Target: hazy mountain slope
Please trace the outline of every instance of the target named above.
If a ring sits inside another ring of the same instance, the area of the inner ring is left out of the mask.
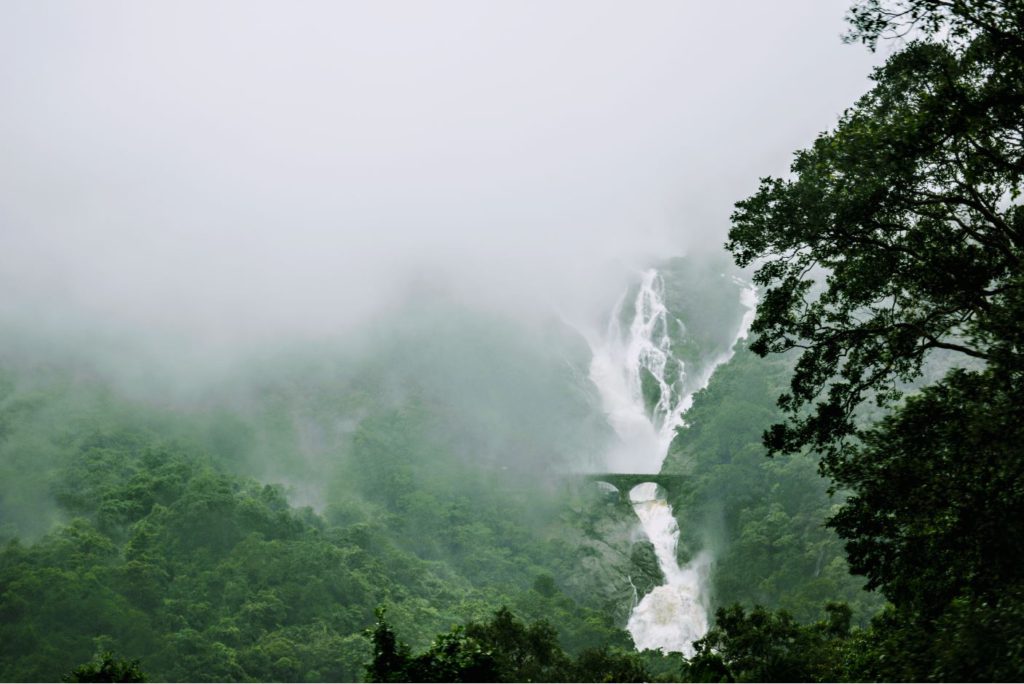
[[[838,502],[826,494],[827,482],[818,475],[816,460],[811,456],[766,458],[760,439],[763,431],[780,417],[774,401],[785,388],[792,361],[781,356],[762,360],[741,344],[734,358],[716,372],[707,388],[696,396],[687,417],[687,426],[679,431],[664,465],[664,472],[687,473],[692,484],[675,502],[686,548],[713,548],[716,560],[712,576],[712,601],[717,607],[737,602],[787,609],[802,622],[819,619],[825,601],[847,601],[860,619],[866,619],[881,603],[879,596],[862,592],[863,579],[849,575],[842,544],[833,531],[825,529],[824,520]]]

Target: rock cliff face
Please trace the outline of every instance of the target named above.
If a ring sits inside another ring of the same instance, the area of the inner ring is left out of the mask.
[[[569,543],[574,550],[577,572],[567,579],[567,583],[574,591],[595,594],[599,604],[621,624],[625,624],[633,607],[642,597],[664,581],[652,544],[643,534],[628,499],[628,493],[621,494],[604,483],[588,482],[580,485],[578,503],[572,507],[572,519],[568,521],[572,530]]]

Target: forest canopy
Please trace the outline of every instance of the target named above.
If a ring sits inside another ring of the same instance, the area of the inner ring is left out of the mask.
[[[1021,456],[1024,284],[1024,210],[1020,202],[1024,157],[1024,4],[1010,1],[868,0],[852,7],[850,39],[875,48],[883,39],[907,42],[873,73],[874,88],[845,113],[836,128],[796,155],[789,178],[764,178],[756,194],[738,203],[727,246],[741,266],[756,266],[755,282],[764,288],[751,346],[758,354],[799,353],[789,390],[778,399],[787,416],[764,434],[770,455],[810,451],[821,456],[821,472],[850,497],[828,522],[845,540],[852,568],[893,602],[893,611],[877,624],[875,645],[904,654],[904,670],[878,670],[876,676],[899,679],[1019,679],[1024,630],[1021,575],[1024,466]],[[955,368],[902,403],[900,397],[937,352]],[[874,424],[864,418],[868,401],[891,408],[891,415]]]

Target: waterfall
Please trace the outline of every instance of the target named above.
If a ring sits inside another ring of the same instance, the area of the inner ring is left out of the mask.
[[[740,305],[745,308],[732,345],[698,367],[690,368],[672,353],[671,324],[685,331],[685,324],[672,316],[665,304],[663,278],[655,268],[643,272],[635,297],[629,302],[625,292],[616,304],[604,338],[589,337],[593,357],[589,376],[599,390],[604,410],[620,441],[608,455],[608,471],[630,473],[658,473],[678,428],[685,423],[683,417],[692,404],[693,394],[707,385],[715,368],[731,359],[735,342],[746,337],[753,318],[756,298],[753,288],[741,284]],[[712,557],[706,552],[699,553],[684,567],[679,566],[676,555],[680,529],[666,495],[655,482],[636,485],[628,495],[645,534],[652,543],[665,582],[635,603],[626,626],[639,650],[656,649],[693,656],[692,642],[702,637],[708,628],[705,585]],[[644,376],[657,387],[657,400],[652,408],[644,398]],[[632,304],[632,319],[626,329],[622,326],[627,303]]]
[[[702,590],[710,567],[710,555],[703,551],[684,567],[678,565],[676,554],[680,531],[672,510],[655,483],[642,483],[630,491],[630,499],[644,531],[653,544],[659,566],[665,578],[665,584],[655,588],[634,606],[626,626],[638,650],[654,649],[681,652],[689,657],[693,655],[692,642],[702,637],[707,630],[707,613]]]
[[[604,340],[591,344],[593,355],[590,376],[598,389],[609,421],[619,438],[620,446],[608,456],[608,470],[615,472],[657,473],[684,410],[673,405],[673,397],[677,396],[685,375],[684,367],[678,362],[672,365],[678,368],[676,377],[666,377],[669,360],[678,361],[671,356],[668,313],[663,300],[663,282],[655,268],[643,273],[638,291],[633,302],[634,315],[627,331],[623,332],[621,320],[628,292],[622,295],[614,308]],[[659,400],[649,416],[644,402],[642,374],[645,370],[658,384]]]

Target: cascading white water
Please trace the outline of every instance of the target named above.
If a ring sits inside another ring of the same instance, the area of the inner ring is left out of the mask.
[[[619,437],[620,446],[608,455],[608,469],[614,472],[658,472],[683,412],[672,404],[686,373],[682,366],[676,378],[665,378],[671,351],[668,314],[663,299],[663,282],[654,268],[644,272],[634,303],[634,315],[627,332],[622,331],[621,319],[626,297],[624,293],[613,311],[605,339],[591,342],[593,354],[590,372],[591,378],[599,390],[608,419]],[[645,370],[658,384],[660,392],[659,401],[648,416],[644,400],[641,374]]]
[[[692,402],[693,394],[707,385],[715,368],[731,358],[735,342],[745,337],[753,318],[756,299],[754,290],[747,286],[741,291],[740,302],[746,309],[732,346],[698,368],[689,369],[673,355],[669,323],[683,324],[671,318],[664,301],[664,282],[655,268],[644,271],[633,305],[634,315],[627,332],[621,326],[626,293],[616,305],[604,339],[590,338],[593,358],[589,375],[599,390],[607,416],[620,441],[607,457],[609,472],[658,473],[674,436]],[[656,649],[693,655],[692,643],[707,631],[707,606],[703,589],[712,558],[703,551],[684,567],[679,567],[676,554],[680,531],[672,509],[654,482],[636,485],[629,496],[644,532],[650,540],[666,583],[652,590],[633,607],[627,626],[638,649]],[[648,412],[643,395],[643,373],[648,373],[659,388],[658,403]]]
[[[683,652],[686,656],[693,656],[692,642],[702,637],[707,630],[707,613],[701,592],[710,564],[710,555],[703,551],[684,567],[678,565],[676,554],[680,531],[671,508],[655,483],[642,483],[630,491],[630,500],[645,532],[652,543],[666,583],[653,589],[634,608],[626,625],[633,638],[638,650],[655,649]]]

